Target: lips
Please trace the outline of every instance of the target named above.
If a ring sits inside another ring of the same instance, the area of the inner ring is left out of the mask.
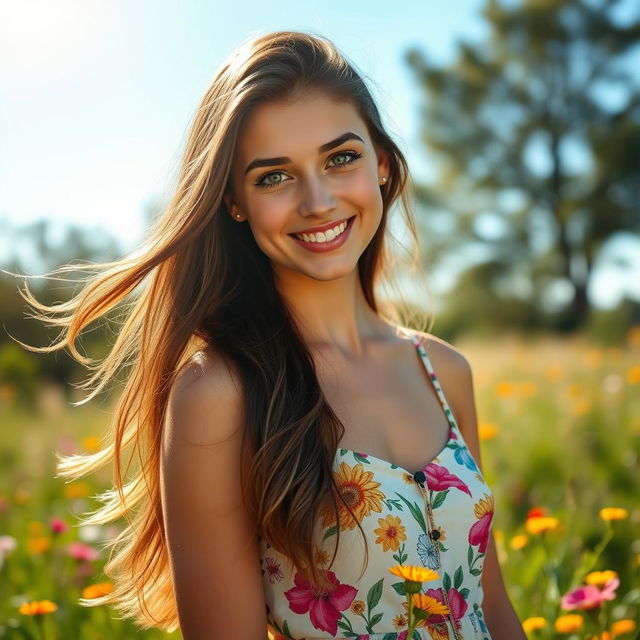
[[[342,223],[350,220],[352,216],[351,217],[343,219],[330,222],[324,225],[313,227],[299,231],[287,234],[295,237],[295,234],[312,233],[323,232],[333,228]]]
[[[294,242],[309,252],[318,254],[321,253],[325,253],[337,250],[346,243],[352,228],[355,223],[355,215],[347,219],[345,228],[339,235],[335,236],[332,240],[328,240],[324,242],[311,242],[305,241],[294,234],[289,234]],[[331,223],[335,225],[339,223]]]

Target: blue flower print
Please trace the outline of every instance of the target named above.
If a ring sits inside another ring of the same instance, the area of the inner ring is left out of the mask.
[[[417,552],[424,566],[435,570],[438,566],[437,552],[430,538],[425,534],[423,533],[418,536],[417,548]]]
[[[472,471],[476,472],[480,471],[476,463],[466,447],[460,447],[455,449],[454,455],[455,459],[459,464],[463,465]]]

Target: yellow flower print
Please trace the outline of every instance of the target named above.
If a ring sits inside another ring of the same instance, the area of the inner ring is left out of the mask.
[[[439,542],[443,542],[447,539],[445,531],[439,526],[434,526],[432,531],[438,531],[439,535],[437,539]]]
[[[401,630],[408,626],[408,622],[407,615],[403,614],[399,614],[393,618],[392,623],[397,630]]]
[[[364,601],[360,600],[354,600],[350,608],[353,613],[357,615],[362,615],[364,612],[366,608]]]
[[[384,553],[389,550],[397,551],[401,541],[406,540],[405,529],[399,517],[390,514],[383,518],[378,518],[379,528],[373,530],[378,536],[374,542],[382,544]]]
[[[347,503],[357,519],[358,523],[373,511],[382,513],[382,500],[386,497],[378,488],[381,484],[374,481],[372,472],[363,470],[363,466],[360,462],[353,467],[342,461],[335,475],[335,480],[343,500]],[[339,526],[341,531],[354,529],[356,525],[354,519],[342,502],[338,499]],[[335,516],[331,505],[325,505],[322,514],[322,526],[327,527],[335,524]]]
[[[432,640],[450,640],[447,625],[443,623],[434,625],[430,624],[426,625],[427,630]]]
[[[405,484],[409,485],[413,485],[415,482],[414,476],[413,475],[406,472],[403,472],[402,477]]]
[[[477,519],[482,518],[485,514],[494,514],[494,499],[493,495],[484,494],[484,497],[477,502],[474,506],[474,512]]]

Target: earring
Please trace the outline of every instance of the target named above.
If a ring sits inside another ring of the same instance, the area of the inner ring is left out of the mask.
[[[384,175],[381,179],[383,183],[386,183],[387,177],[385,176]]]
[[[240,213],[236,213],[235,216],[236,218],[240,218],[241,216],[241,214]]]

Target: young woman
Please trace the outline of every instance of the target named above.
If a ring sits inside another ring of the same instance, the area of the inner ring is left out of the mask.
[[[24,293],[41,317],[64,328],[62,337],[51,349],[67,346],[79,361],[90,363],[74,346],[80,332],[92,322],[124,304],[124,318],[117,341],[88,382],[93,398],[122,367],[128,373],[107,445],[95,455],[60,457],[60,475],[77,478],[115,461],[115,489],[104,494],[104,506],[84,521],[103,524],[125,516],[129,524],[113,544],[105,572],[116,582],[113,594],[83,604],[112,604],[143,627],[180,628],[185,640],[257,640],[269,637],[404,639],[407,633],[406,600],[389,568],[398,564],[435,568],[439,580],[424,584],[424,592],[447,607],[448,613],[432,614],[413,637],[515,640],[525,637],[506,593],[491,532],[494,501],[481,470],[471,370],[466,358],[446,341],[391,320],[400,313],[391,307],[383,314],[375,291],[390,263],[387,244],[389,208],[399,200],[413,238],[417,239],[407,200],[408,171],[403,155],[383,128],[379,113],[363,80],[327,39],[300,32],[275,32],[260,37],[235,51],[215,77],[195,115],[174,196],[141,251],[121,261],[99,266],[80,293],[68,303],[48,308]],[[123,452],[128,446],[139,468],[127,478]]]

